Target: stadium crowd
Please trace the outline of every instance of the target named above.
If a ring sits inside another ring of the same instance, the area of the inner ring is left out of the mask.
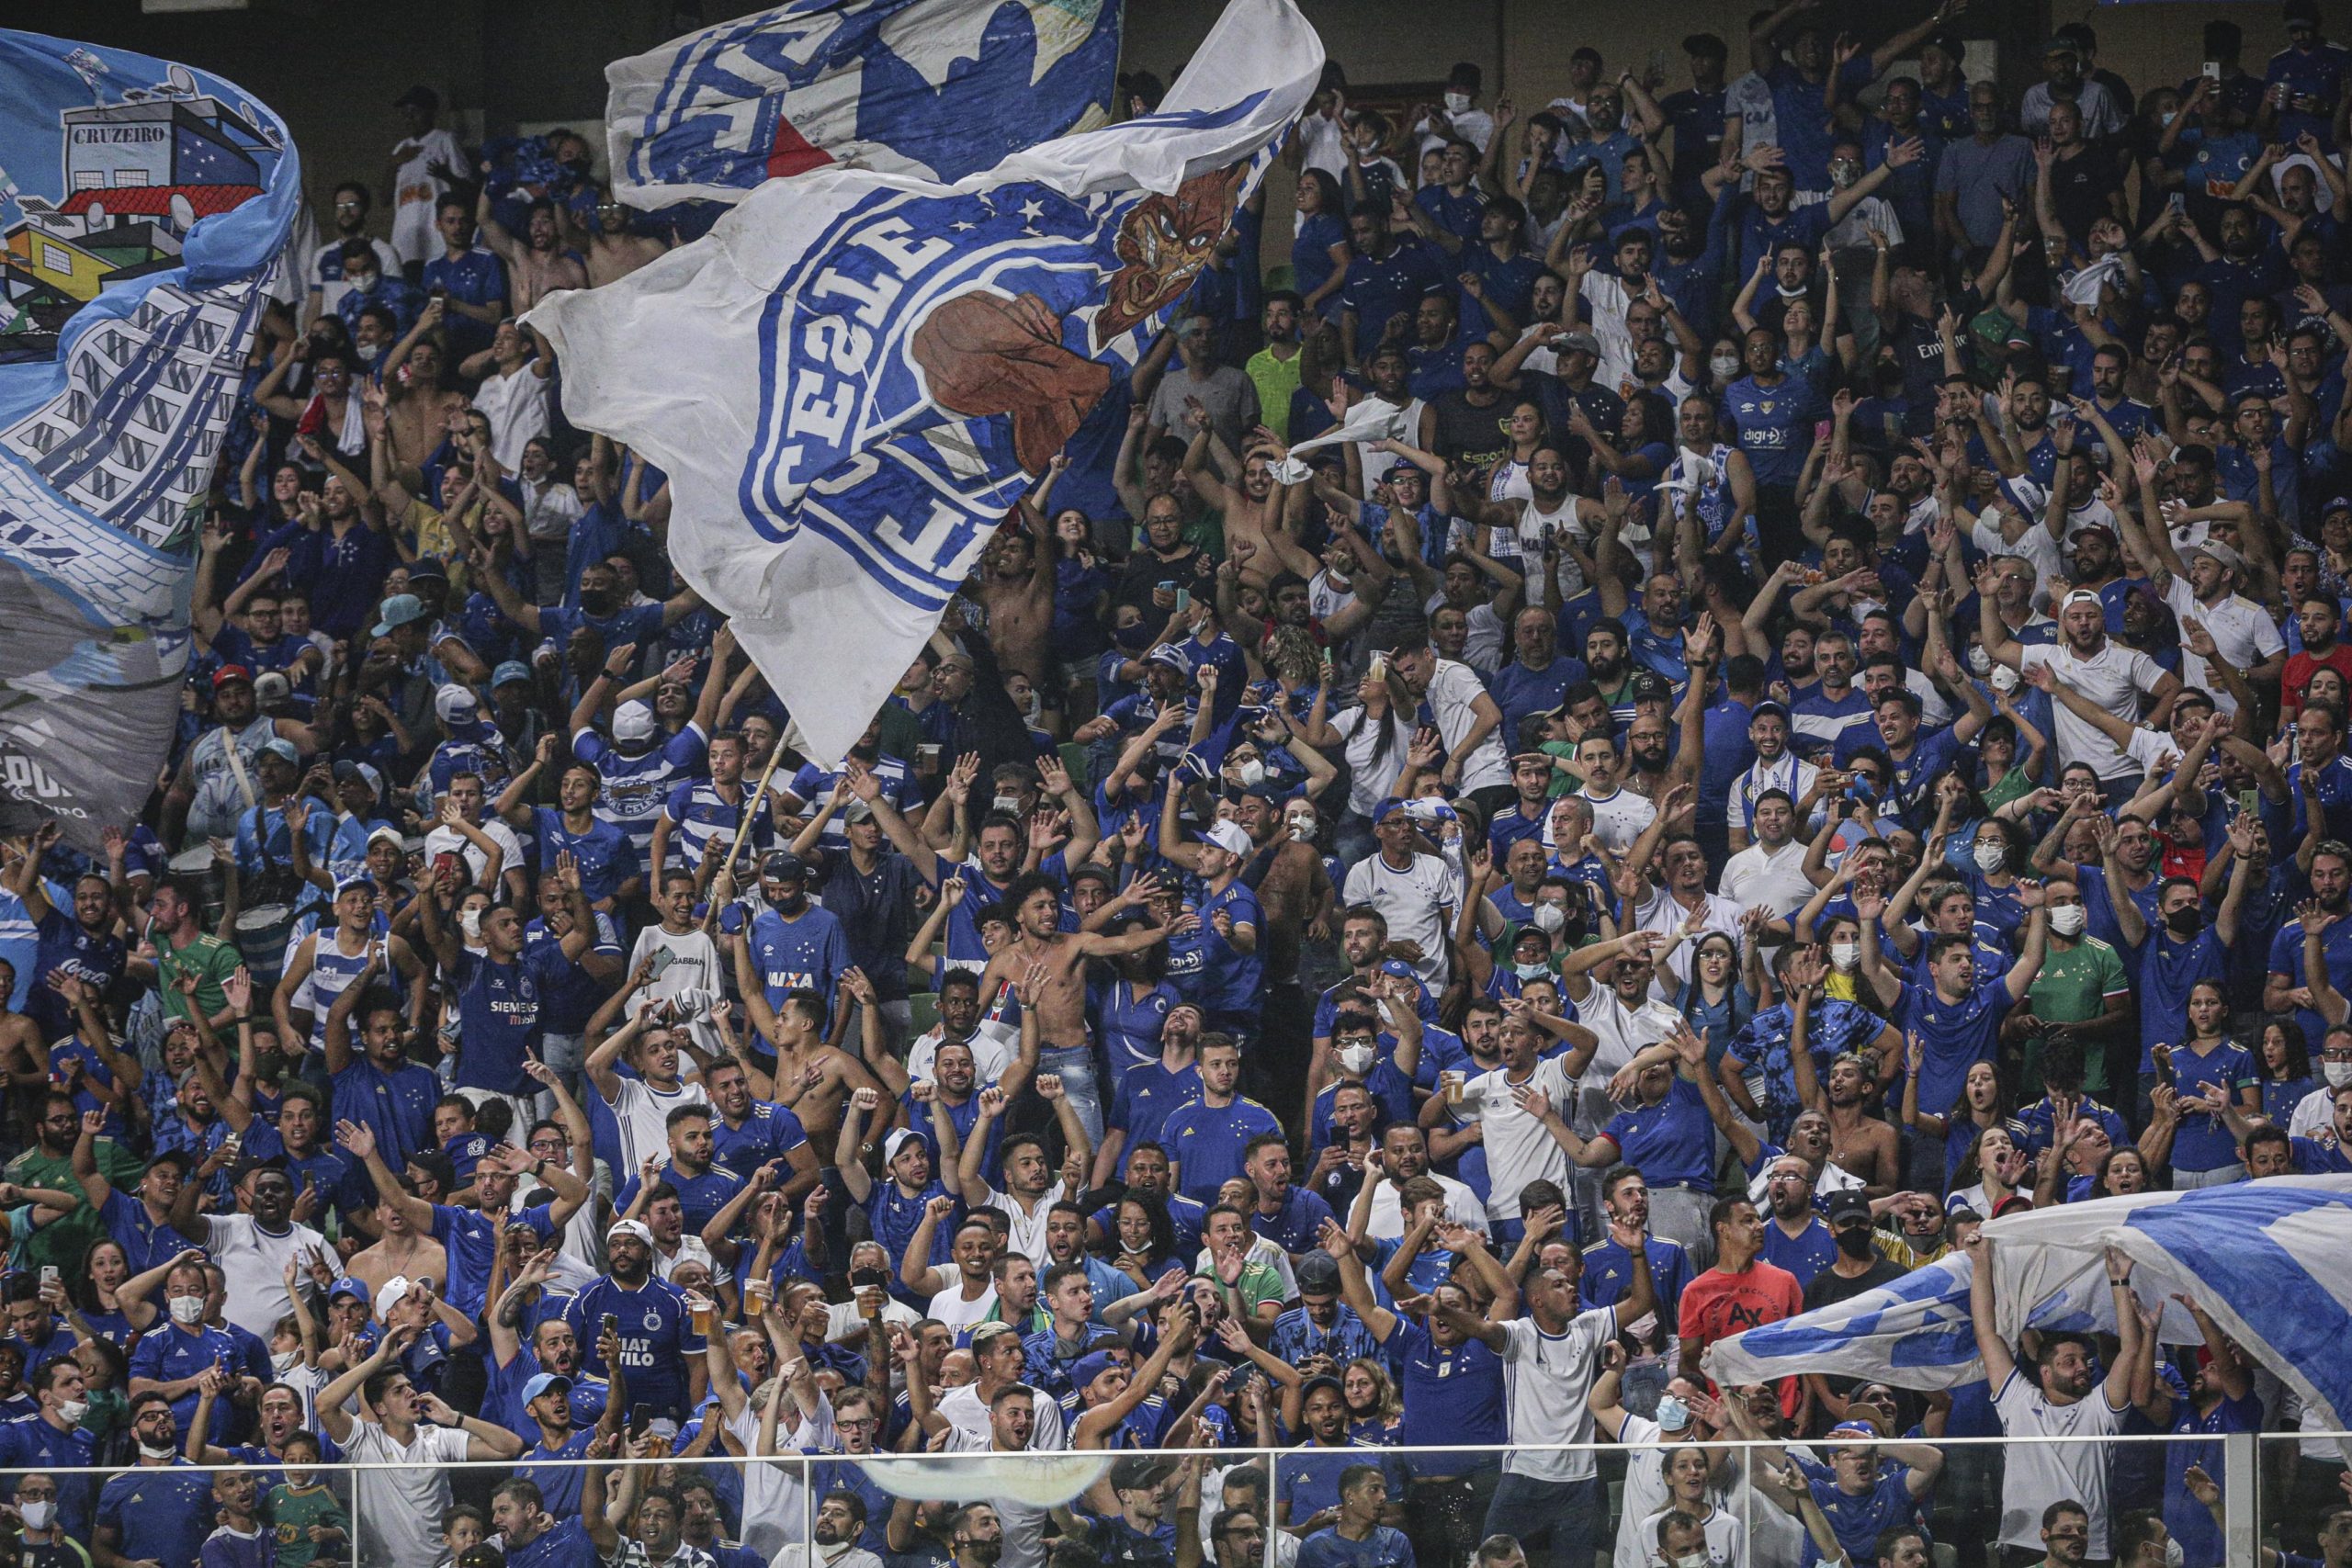
[[[147,816],[85,857],[36,833],[0,875],[0,1057],[8,1077],[0,1510],[24,1568],[726,1568],[1714,1564],[2222,1564],[2224,1437],[2317,1426],[2199,1307],[2204,1347],[2160,1348],[2118,1258],[2119,1337],[1996,1335],[1979,1224],[2016,1209],[2352,1167],[2352,502],[2345,51],[2286,0],[2287,48],[2250,65],[2225,19],[2158,85],[2101,70],[2090,27],[2062,28],[2030,84],[1968,73],[1961,3],[1874,44],[1833,35],[1792,0],[1733,39],[1686,39],[1687,82],[1580,51],[1544,106],[1490,98],[1464,64],[1436,103],[1361,107],[1337,64],[1292,140],[1281,201],[1253,201],[1151,355],[1036,482],[857,747],[831,768],[668,558],[665,476],[563,417],[562,367],[518,315],[550,292],[618,278],[684,236],[612,200],[571,132],[462,148],[418,88],[384,183],[341,185],[301,301],[266,321],[202,539],[185,722]],[[1705,1355],[1724,1337],[1861,1293],[1954,1250],[1973,1252],[1984,1382],[1932,1396],[1831,1375],[1721,1387]],[[1071,1505],[897,1499],[861,1456],[1105,1450],[1107,1473]],[[2341,1451],[2320,1439],[2274,1465],[2267,1563],[2352,1565]]]

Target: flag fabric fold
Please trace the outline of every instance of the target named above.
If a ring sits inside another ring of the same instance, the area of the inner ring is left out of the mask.
[[[613,189],[620,200],[651,209],[691,198],[733,203],[766,181],[837,163],[950,183],[991,166],[1012,152],[1105,122],[1121,46],[1121,0],[794,0],[787,4],[699,31],[607,67],[607,135]]]
[[[2134,1290],[2143,1303],[2162,1304],[2158,1338],[2173,1346],[2201,1343],[2195,1319],[2171,1297],[2189,1294],[2238,1342],[2335,1427],[2352,1411],[2352,1365],[2341,1349],[2352,1341],[2352,1177],[2274,1178],[2189,1191],[2143,1193],[2014,1214],[1987,1223],[1984,1232],[1994,1258],[1996,1325],[2013,1344],[2028,1326],[2048,1332],[2115,1333],[2114,1302],[2106,1283],[2105,1251],[2111,1245],[2134,1259]],[[1984,1377],[1969,1314],[1972,1266],[1965,1257],[1949,1257],[1843,1303],[1745,1331],[1710,1348],[1706,1369],[1719,1382],[1745,1383],[1810,1372],[1873,1379],[1918,1390],[1949,1389]]]
[[[198,508],[209,491],[268,287],[301,201],[300,162],[278,118],[227,81],[143,54],[0,31],[0,621],[11,633],[0,649],[0,830],[20,831],[54,819],[75,845],[97,852],[105,828],[128,826],[144,805],[176,725],[190,649],[189,604]]]
[[[1043,143],[953,185],[834,166],[760,186],[701,239],[603,288],[556,294],[529,317],[560,353],[568,417],[638,449],[672,476],[671,556],[688,581],[724,614],[821,758],[844,755],[893,687],[1013,502],[1103,396],[1125,378],[1199,274],[1316,85],[1323,51],[1291,0],[1234,0],[1155,114]]]

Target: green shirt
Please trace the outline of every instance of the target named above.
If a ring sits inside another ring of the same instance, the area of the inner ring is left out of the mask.
[[[13,1158],[6,1168],[6,1179],[18,1186],[54,1190],[72,1196],[74,1206],[65,1216],[30,1234],[22,1245],[26,1268],[56,1266],[70,1275],[87,1247],[105,1234],[96,1209],[91,1206],[72,1169],[70,1156],[51,1156],[37,1145]],[[111,1139],[99,1138],[94,1148],[100,1172],[119,1191],[132,1193],[144,1171],[144,1164]],[[18,1213],[29,1218],[30,1205],[10,1216],[13,1225]]]
[[[2049,1023],[2074,1023],[2096,1020],[2103,1014],[2106,997],[2129,994],[2131,987],[2121,959],[2112,946],[2087,934],[2064,952],[2056,940],[2050,942],[2041,969],[2025,999],[2034,1016]],[[2105,1051],[2092,1048],[2084,1052],[2084,1089],[2095,1094],[2108,1090]],[[2040,1040],[2030,1040],[2025,1054],[2023,1082],[2038,1096],[2042,1090]]]
[[[1278,358],[1270,348],[1262,349],[1250,357],[1243,368],[1256,388],[1263,421],[1284,443],[1290,439],[1288,424],[1294,394],[1302,384],[1303,352],[1295,344],[1288,358]]]
[[[263,1517],[274,1527],[277,1568],[307,1568],[322,1555],[322,1549],[310,1539],[309,1530],[312,1525],[331,1526],[344,1530],[347,1539],[343,1545],[323,1549],[338,1561],[348,1551],[349,1517],[330,1489],[321,1483],[297,1490],[282,1483],[270,1489],[264,1504]]]
[[[2012,766],[1998,783],[1983,792],[1982,798],[1988,813],[1995,812],[2001,807],[2025,796],[2036,787],[2021,767]]]
[[[207,1018],[216,1017],[228,1006],[223,983],[237,970],[243,959],[235,946],[209,934],[200,934],[185,947],[175,949],[166,942],[156,942],[157,964],[162,1006],[168,1020],[189,1018],[187,998],[175,987],[180,976],[192,975],[198,978],[196,1000]]]

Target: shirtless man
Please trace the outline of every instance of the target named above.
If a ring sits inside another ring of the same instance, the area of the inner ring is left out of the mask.
[[[381,1239],[349,1258],[344,1272],[367,1282],[372,1300],[393,1277],[439,1281],[447,1272],[448,1244],[410,1223],[413,1206],[379,1201],[371,1212]],[[335,1142],[356,1163],[383,1165],[371,1130],[346,1120],[336,1124]]]
[[[519,318],[553,291],[588,287],[588,275],[579,261],[559,249],[559,234],[553,204],[544,197],[533,202],[528,210],[526,243],[518,243],[516,236],[495,220],[486,184],[478,198],[476,218],[483,242],[507,266],[513,291],[512,312]]]
[[[1058,882],[1040,872],[1019,877],[1003,897],[1014,914],[1016,939],[993,955],[982,976],[980,994],[984,1001],[1001,995],[1004,987],[1017,981],[1025,1016],[1035,1015],[1044,1050],[1087,1046],[1085,963],[1090,958],[1111,958],[1148,948],[1166,939],[1167,932],[1153,925],[1115,936],[1089,931],[1064,932],[1059,929],[1061,904]]]
[[[741,933],[727,938],[747,1017],[777,1056],[772,1085],[764,1087],[753,1077],[753,1094],[794,1111],[823,1166],[831,1164],[843,1100],[855,1088],[882,1088],[860,1060],[829,1043],[825,1037],[827,1010],[821,994],[802,987],[786,992],[780,1006],[771,1007]],[[869,1007],[860,1010],[878,1028],[878,1010]]]
[[[1053,555],[1038,547],[1041,526],[1030,534],[1001,529],[986,552],[978,594],[989,614],[988,635],[1004,672],[1021,671],[1040,687],[1057,684],[1050,650],[1057,568]],[[1067,461],[1057,454],[1046,481],[1048,485]]]
[[[584,252],[590,286],[602,286],[629,274],[664,254],[669,247],[658,237],[634,231],[635,212],[607,192],[595,208],[595,223],[584,237]]]
[[[420,468],[444,439],[463,425],[452,420],[471,406],[465,393],[443,383],[445,365],[439,342],[421,335],[444,321],[446,298],[435,297],[423,309],[406,353],[398,363],[408,373],[389,377],[383,384],[363,386],[362,400],[371,412],[380,405],[395,463],[402,468]]]
[[[1264,590],[1277,572],[1287,570],[1311,581],[1321,567],[1320,559],[1299,545],[1292,531],[1304,509],[1306,486],[1279,486],[1272,465],[1286,454],[1264,431],[1241,463],[1239,487],[1229,486],[1210,466],[1210,446],[1216,439],[1207,410],[1196,401],[1188,406],[1186,421],[1192,434],[1182,468],[1196,494],[1222,513],[1227,550],[1239,564],[1244,581]],[[1253,547],[1245,553],[1237,547],[1244,540]]]

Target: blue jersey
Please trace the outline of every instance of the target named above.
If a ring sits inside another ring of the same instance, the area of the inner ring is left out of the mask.
[[[722,797],[719,786],[706,779],[683,782],[672,789],[662,807],[662,816],[673,825],[666,849],[667,861],[697,872],[709,847],[716,842],[730,847],[743,821],[749,792],[742,784],[732,785],[737,800],[730,802]],[[753,809],[747,842],[754,863],[775,841],[769,813]]]
[[[1203,897],[1199,910],[1202,925],[1208,937],[1204,949],[1204,1004],[1212,1014],[1246,1015],[1254,1021],[1263,999],[1263,944],[1267,936],[1261,909],[1254,892],[1238,877],[1222,891]],[[1258,940],[1250,952],[1244,953],[1214,930],[1214,919],[1222,913],[1235,928],[1253,927]]]
[[[1808,1473],[1808,1488],[1827,1519],[1842,1550],[1854,1561],[1875,1561],[1875,1543],[1883,1531],[1894,1527],[1917,1525],[1919,1506],[1908,1489],[1908,1468],[1898,1465],[1877,1473],[1871,1487],[1859,1495],[1847,1493],[1833,1481]]]
[[[525,928],[525,955],[540,963],[545,978],[541,988],[542,1028],[559,1035],[578,1035],[584,1032],[588,1021],[610,996],[610,987],[561,953],[561,939],[548,930],[543,918],[534,918]],[[600,910],[591,910],[595,931],[588,952],[625,964],[626,954],[614,917]]]
[[[243,1372],[243,1356],[235,1341],[222,1330],[200,1326],[192,1331],[174,1322],[163,1324],[142,1337],[130,1359],[130,1376],[165,1383],[192,1379],[219,1363],[233,1374]],[[227,1440],[236,1413],[226,1400],[215,1400],[208,1441],[218,1443]],[[185,1434],[191,1427],[199,1395],[192,1387],[172,1403],[177,1430]]]
[[[601,905],[617,898],[621,885],[644,874],[639,848],[622,829],[610,820],[594,815],[586,832],[574,832],[566,826],[562,811],[543,806],[535,809],[535,829],[540,877],[554,874],[560,854],[570,852],[577,863],[583,895],[592,905]]]
[[[459,1046],[455,1072],[456,1086],[510,1095],[536,1094],[536,1084],[522,1069],[526,1059],[539,1056],[544,1029],[540,1001],[542,988],[561,982],[566,964],[559,945],[549,944],[534,953],[526,947],[514,963],[500,962],[481,953],[461,953],[457,976]]]
[[[787,1156],[808,1142],[803,1125],[793,1111],[777,1104],[754,1100],[748,1108],[741,1127],[729,1127],[723,1116],[713,1114],[712,1127],[716,1162],[747,1181],[762,1165]]]
[[[811,904],[791,921],[771,909],[763,909],[752,919],[749,938],[752,955],[770,1007],[780,1007],[787,991],[810,988],[823,996],[830,1012],[839,976],[852,963],[840,921],[831,911]]]
[[[164,1465],[140,1465],[108,1479],[100,1492],[96,1516],[97,1526],[113,1530],[117,1553],[128,1562],[153,1561],[164,1568],[194,1568],[201,1554],[202,1543],[213,1528],[215,1513],[211,1492],[211,1474],[176,1458]]]
[[[657,1174],[657,1181],[667,1181],[678,1194],[687,1233],[699,1235],[719,1212],[741,1191],[744,1179],[716,1162],[700,1174],[690,1175],[681,1170],[673,1160]],[[616,1211],[626,1212],[635,1201],[640,1188],[640,1178],[633,1174],[614,1199]]]
[[[0,1423],[0,1470],[51,1472],[57,1489],[57,1523],[72,1540],[87,1540],[99,1482],[96,1476],[72,1472],[96,1465],[96,1437],[77,1424],[60,1430],[37,1416]]]
[[[454,257],[445,254],[427,260],[423,270],[423,287],[428,295],[438,293],[458,302],[478,306],[503,305],[509,298],[504,266],[494,254],[480,249],[469,249]],[[494,327],[457,310],[446,310],[440,322],[448,338],[453,360],[460,361],[492,344]]]
[[[1583,1249],[1577,1296],[1585,1310],[1617,1304],[1632,1286],[1632,1255],[1628,1249],[1610,1236]],[[1644,1241],[1657,1303],[1657,1321],[1662,1325],[1679,1324],[1679,1298],[1690,1278],[1690,1255],[1680,1245],[1662,1238],[1646,1236]]]
[[[1919,1075],[1919,1104],[1924,1107],[1947,1107],[1958,1102],[1968,1068],[1977,1062],[1994,1060],[1998,1027],[2014,1004],[2004,975],[1980,976],[1971,995],[1958,1002],[1947,1002],[1933,988],[1904,984],[1896,1010],[1905,1031],[1918,1032],[1926,1055]]]
[[[1163,1122],[1160,1140],[1178,1168],[1177,1190],[1205,1203],[1215,1203],[1217,1191],[1225,1181],[1242,1174],[1243,1152],[1250,1140],[1263,1134],[1281,1134],[1283,1130],[1271,1111],[1254,1100],[1238,1095],[1225,1107],[1210,1107],[1199,1099],[1179,1107]]]
[[[1636,1168],[1651,1188],[1683,1187],[1701,1192],[1713,1193],[1713,1127],[1696,1086],[1678,1074],[1665,1100],[1615,1114],[1600,1132],[1618,1146],[1624,1162]]]
[[[1833,1264],[1838,1254],[1834,1235],[1818,1213],[1807,1212],[1805,1226],[1794,1236],[1789,1235],[1777,1220],[1767,1216],[1762,1226],[1763,1242],[1761,1259],[1793,1275],[1801,1287],[1809,1285],[1815,1278]]]
[[[387,1071],[356,1051],[350,1064],[333,1077],[333,1113],[338,1121],[350,1120],[368,1126],[375,1134],[387,1164],[396,1171],[403,1168],[410,1156],[436,1146],[432,1133],[432,1107],[442,1092],[439,1080],[431,1070],[405,1062]]]
[[[1161,1034],[1167,1014],[1179,999],[1174,988],[1160,981],[1145,987],[1121,976],[1096,989],[1091,998],[1114,1094],[1133,1067],[1159,1060],[1161,1050]]]
[[[600,1318],[608,1314],[616,1317],[629,1403],[647,1404],[654,1415],[682,1421],[691,1413],[685,1408],[688,1358],[700,1358],[707,1348],[702,1336],[693,1331],[683,1292],[664,1280],[650,1278],[632,1292],[608,1276],[600,1278],[574,1296],[564,1315],[582,1348],[583,1367],[601,1377],[608,1372],[595,1343],[601,1332]]]
[[[435,1203],[431,1235],[445,1244],[448,1266],[444,1299],[471,1318],[485,1306],[488,1282],[502,1226],[484,1217],[479,1211]],[[535,1228],[544,1230],[545,1209],[539,1211],[543,1225]]]
[[[582,730],[574,739],[574,754],[599,770],[604,784],[594,808],[596,817],[623,829],[640,858],[649,855],[654,822],[668,796],[679,783],[704,771],[707,738],[698,725],[691,722],[677,735],[660,740],[639,754],[628,755],[594,730]]]
[[[1736,428],[1738,446],[1747,457],[1758,488],[1785,488],[1794,486],[1811,446],[1813,425],[1829,412],[1819,393],[1806,380],[1784,376],[1776,385],[1765,386],[1751,376],[1734,382],[1724,392],[1724,410]]]
[[[878,754],[869,765],[886,800],[904,816],[915,816],[923,805],[922,792],[910,769],[900,759]],[[812,815],[831,795],[842,774],[839,770],[825,770],[811,763],[801,766],[781,791],[801,804],[800,817]],[[819,841],[833,849],[846,849],[846,825],[838,812],[826,825]]]

